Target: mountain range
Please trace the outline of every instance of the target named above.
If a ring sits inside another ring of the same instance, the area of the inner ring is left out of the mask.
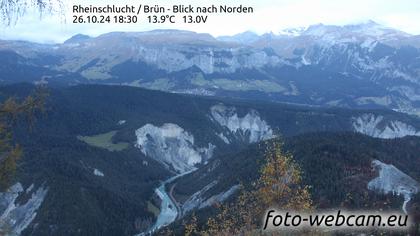
[[[411,35],[370,21],[362,24],[341,26],[315,25],[305,28],[289,29],[276,34],[271,33],[262,35],[247,32],[233,36],[228,36],[215,38],[210,35],[178,30],[158,30],[147,32],[113,32],[94,37],[78,34],[61,44],[49,45],[18,41],[0,41],[1,81],[7,83],[22,81],[38,83],[63,84],[75,84],[86,83],[127,85],[177,93],[185,93],[209,96],[224,96],[271,101],[277,101],[318,106],[334,106],[352,108],[386,108],[419,116],[420,102],[420,36]],[[15,71],[14,76],[10,76],[10,70]]]

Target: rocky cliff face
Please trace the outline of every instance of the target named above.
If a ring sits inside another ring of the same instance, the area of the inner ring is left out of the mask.
[[[216,146],[211,143],[204,147],[199,147],[195,142],[193,135],[176,124],[170,123],[166,123],[159,127],[148,123],[135,131],[137,139],[135,146],[141,150],[146,155],[164,164],[168,168],[173,169],[180,173],[188,172],[194,169],[196,165],[204,163],[212,157]],[[216,135],[226,144],[237,143],[248,144],[255,143],[273,138],[275,137],[273,130],[267,122],[261,118],[258,112],[252,109],[243,116],[238,115],[235,107],[229,107],[222,104],[217,104],[210,108],[209,118],[217,126]]]
[[[271,128],[260,116],[258,112],[254,110],[250,110],[245,116],[239,117],[236,111],[236,107],[228,107],[222,104],[219,104],[211,107],[211,118],[223,128],[223,131],[217,135],[227,144],[236,141],[243,141],[247,143],[255,143],[261,141],[267,140],[275,137]]]
[[[420,136],[420,131],[416,130],[413,126],[397,120],[387,120],[382,116],[377,116],[373,114],[365,114],[359,117],[353,117],[352,120],[353,127],[356,132],[362,133],[372,137],[388,139],[394,138],[398,138],[408,136]]]
[[[16,183],[16,184],[12,186],[5,192],[0,193],[0,234],[11,235],[20,235],[23,230],[33,221],[37,213],[38,208],[41,206],[48,191],[48,188],[40,187],[35,190],[33,184],[25,190],[20,183]],[[22,198],[22,196],[27,196],[30,198],[25,201],[18,200],[18,198]]]
[[[368,184],[368,189],[377,191],[381,193],[388,194],[390,193],[398,195],[402,195],[404,198],[404,202],[402,208],[402,209],[407,215],[407,208],[406,210],[407,203],[411,200],[411,196],[415,194],[419,191],[420,185],[418,182],[398,169],[393,165],[386,164],[375,159],[372,163],[372,167],[376,169],[379,173],[379,176],[372,180]]]
[[[185,70],[193,67],[197,67],[206,74],[221,73],[234,73],[238,70],[243,69],[258,69],[267,66],[275,66],[281,64],[281,59],[277,56],[271,56],[262,51],[243,48],[226,48],[182,46],[172,47],[139,47],[138,52],[139,59],[149,64],[154,65],[167,72],[175,72]]]
[[[84,38],[76,41],[72,40],[55,48],[55,53],[67,59],[58,65],[59,69],[74,71],[79,71],[88,79],[107,79],[111,78],[112,70],[114,66],[128,61],[145,63],[152,67],[160,69],[167,73],[176,72],[188,69],[192,67],[197,67],[206,74],[219,73],[233,73],[240,69],[250,69],[259,68],[269,65],[273,66],[278,65],[281,61],[280,57],[275,55],[270,55],[263,51],[254,49],[250,47],[243,47],[220,42],[208,35],[197,34],[192,32],[182,31],[153,31],[142,33],[111,33],[100,36],[96,38]],[[112,44],[112,53],[110,50]]]
[[[210,143],[205,147],[200,148],[195,145],[194,138],[191,134],[175,124],[165,124],[160,127],[148,124],[135,131],[137,138],[136,147],[140,148],[144,154],[164,164],[169,168],[172,168],[178,172],[181,173],[193,170],[196,164],[202,163],[212,157],[215,146]]]

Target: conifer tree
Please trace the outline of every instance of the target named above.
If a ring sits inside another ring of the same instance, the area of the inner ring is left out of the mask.
[[[0,191],[6,190],[14,180],[17,167],[17,163],[22,154],[22,148],[13,141],[12,124],[20,117],[25,117],[27,122],[31,125],[33,124],[35,117],[35,112],[39,110],[44,110],[44,104],[47,94],[45,89],[38,89],[33,95],[26,97],[22,102],[15,98],[9,98],[4,102],[0,104]]]

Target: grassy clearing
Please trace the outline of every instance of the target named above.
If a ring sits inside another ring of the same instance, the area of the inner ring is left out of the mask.
[[[232,91],[257,91],[273,93],[284,92],[288,90],[277,83],[271,81],[265,80],[245,80],[247,79],[239,80],[234,80],[221,78],[219,79],[207,80],[200,74],[195,77],[191,79],[191,83],[198,86],[211,88],[218,87],[225,90]]]
[[[118,132],[116,131],[112,131],[110,132],[96,135],[92,136],[77,136],[78,139],[92,146],[106,149],[110,151],[121,151],[126,149],[130,145],[127,143],[122,142],[120,143],[113,143],[112,141],[112,137]]]

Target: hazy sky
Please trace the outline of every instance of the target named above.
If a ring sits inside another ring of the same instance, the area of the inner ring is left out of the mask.
[[[193,0],[157,0],[153,1],[127,0],[80,0],[86,5],[103,5],[116,3],[121,4],[148,4],[153,5],[157,4],[168,7],[174,4],[192,4],[196,6],[213,4],[217,5],[224,4],[234,6],[240,5],[251,6],[255,9],[254,14],[238,15],[211,15],[207,24],[176,24],[154,25],[143,22],[128,25],[116,24],[73,24],[71,18],[71,7],[77,0],[67,1],[67,12],[66,23],[56,17],[45,17],[40,20],[38,14],[29,12],[15,25],[11,27],[1,26],[0,39],[20,39],[48,43],[61,42],[75,34],[81,33],[93,36],[112,31],[142,31],[163,28],[169,28],[182,29],[210,33],[215,36],[230,35],[249,30],[259,33],[272,32],[276,33],[285,28],[293,27],[306,26],[319,23],[340,25],[364,22],[371,19],[383,25],[399,29],[412,34],[420,34],[420,0],[297,0],[209,0],[205,1]]]

